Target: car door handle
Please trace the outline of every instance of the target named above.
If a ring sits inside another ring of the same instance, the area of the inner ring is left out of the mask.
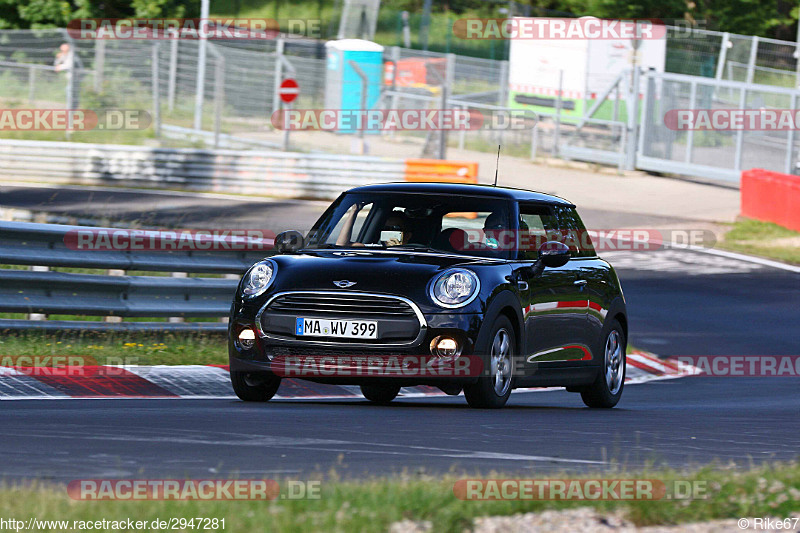
[[[579,286],[584,286],[589,282],[586,280],[576,280],[575,282],[574,280],[574,285]]]

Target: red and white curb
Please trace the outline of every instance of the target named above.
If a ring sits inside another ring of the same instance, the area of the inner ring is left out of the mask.
[[[236,399],[231,387],[227,365],[183,365],[179,366],[110,366],[47,368],[0,367],[0,400],[31,399],[143,399]],[[647,352],[635,351],[627,356],[627,385],[700,374],[696,368],[663,360]],[[362,397],[358,386],[327,385],[293,379],[284,379],[275,399],[350,399]],[[445,395],[438,388],[427,386],[402,388],[400,396],[408,398]],[[514,393],[549,391],[557,388],[517,389]]]

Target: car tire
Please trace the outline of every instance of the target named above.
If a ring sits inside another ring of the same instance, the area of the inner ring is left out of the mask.
[[[507,402],[513,387],[514,363],[514,356],[516,352],[516,346],[513,326],[508,318],[500,315],[492,327],[484,361],[485,369],[482,376],[478,378],[476,383],[464,387],[464,394],[470,407],[494,409],[503,407]]]
[[[274,396],[280,386],[281,378],[273,374],[261,373],[237,372],[231,372],[231,382],[235,393],[241,400],[251,402],[267,402]]]
[[[360,388],[363,395],[366,399],[373,403],[381,405],[386,405],[393,401],[399,393],[400,389],[400,386],[384,385],[361,385]]]
[[[589,408],[612,408],[617,404],[621,397],[623,391],[626,372],[626,354],[627,342],[624,331],[617,320],[613,320],[609,329],[604,338],[602,351],[603,355],[602,366],[594,383],[581,389],[580,393],[583,401]]]

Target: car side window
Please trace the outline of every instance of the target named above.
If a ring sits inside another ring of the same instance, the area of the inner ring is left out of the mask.
[[[558,234],[558,226],[557,219],[553,211],[552,206],[540,204],[520,204],[519,237],[519,249],[518,258],[522,260],[538,260],[538,249],[544,242],[555,239]]]
[[[590,236],[575,208],[559,206],[556,209],[563,238],[562,242],[568,245],[573,253],[576,257],[595,257],[596,253]]]

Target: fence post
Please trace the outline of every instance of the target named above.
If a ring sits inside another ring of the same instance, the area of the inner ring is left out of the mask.
[[[108,276],[126,276],[126,271],[121,269],[110,269],[106,271]],[[113,316],[109,315],[104,317],[104,322],[109,323],[121,323],[123,320],[121,316]],[[127,298],[127,294],[123,297]]]
[[[28,72],[28,85],[29,83],[28,91],[28,95],[29,103],[33,103],[35,96],[36,69],[32,67],[29,67]]]
[[[639,67],[634,67],[632,74],[631,85],[628,97],[628,104],[627,109],[628,115],[627,119],[626,162],[626,170],[633,170],[635,166],[637,139],[637,132],[639,101],[640,71]]]
[[[687,133],[686,143],[685,161],[687,164],[691,163],[693,145],[694,129],[690,128]],[[690,86],[689,109],[693,110],[696,109],[697,81],[693,80]]]
[[[743,145],[743,136],[744,132],[743,129],[738,129],[736,137],[735,164],[733,169],[737,172],[741,170],[742,153]],[[740,90],[740,94],[739,109],[744,109],[746,104],[746,90],[743,86]]]
[[[168,79],[168,108],[171,113],[174,108],[176,85],[176,79],[177,63],[179,40],[175,34],[171,40],[170,47],[169,76]]]
[[[160,110],[160,92],[159,87],[160,83],[159,76],[159,41],[155,40],[152,47],[151,60],[152,101],[153,107],[153,124],[155,137],[159,138],[161,133],[160,128],[161,123]]]
[[[202,119],[204,95],[206,58],[208,41],[204,36],[200,36],[198,54],[198,66],[196,84],[195,104],[193,126],[197,130],[202,130]],[[209,16],[209,0],[201,0],[201,20],[208,20]]]
[[[455,54],[450,53],[445,55],[445,77],[442,84],[441,97],[441,113],[445,112],[448,108],[448,99],[451,91],[451,87],[454,81],[454,75],[456,56]],[[439,134],[439,140],[438,159],[442,160],[446,160],[448,131],[441,127]]]
[[[184,317],[177,316],[175,317],[169,317],[168,320],[169,323],[181,323],[185,322]],[[171,273],[171,278],[187,278],[189,273],[184,272],[175,272]]]
[[[224,62],[218,57],[216,58],[215,73],[214,115],[214,147],[215,149],[219,148],[219,144],[221,128],[221,121],[223,110],[225,77]]]
[[[748,67],[746,81],[749,84],[753,83],[754,71],[756,62],[759,39],[757,36],[752,37],[750,54],[748,62]]]
[[[553,155],[558,158],[559,152],[560,124],[561,120],[562,100],[563,78],[563,69],[559,71],[559,79],[556,103],[556,119],[554,133],[554,142]]]
[[[43,321],[48,319],[48,315],[43,313],[28,313],[28,320],[37,321]],[[46,266],[30,266],[28,270],[35,272],[47,272],[51,269]]]
[[[99,94],[102,91],[104,78],[105,50],[105,39],[96,39],[94,42],[95,49],[94,72],[94,91]]]
[[[789,174],[794,174],[792,166],[793,162],[794,143],[795,137],[795,132],[793,128],[790,128],[788,133],[784,173]],[[797,94],[792,94],[791,99],[790,109],[797,110]]]
[[[730,44],[730,37],[728,32],[724,32],[722,38],[721,45],[715,77],[717,80],[721,80],[723,75],[727,56],[727,50]]]
[[[282,58],[284,54],[284,48],[285,44],[283,39],[279,38],[276,42],[275,58],[273,95],[272,114],[280,110],[280,102],[279,95],[280,85],[282,82]]]

